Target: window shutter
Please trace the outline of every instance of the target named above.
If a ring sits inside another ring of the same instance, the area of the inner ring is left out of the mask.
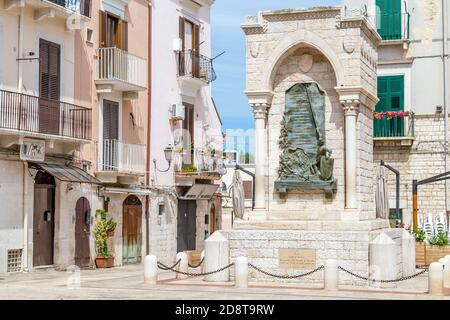
[[[49,48],[49,95],[50,99],[56,100],[60,100],[60,85],[59,76],[60,70],[59,72],[60,60],[60,51],[59,46],[50,45]]]
[[[41,41],[40,44],[39,54],[40,60],[39,58],[40,67],[39,65],[40,75],[40,97],[48,99],[50,95],[49,88],[49,81],[50,83],[48,71],[49,59],[49,45],[46,43]]]
[[[99,25],[100,29],[99,36],[100,34],[99,41],[99,46],[102,47],[106,47],[107,39],[107,16],[106,12],[103,11],[99,11]]]
[[[200,50],[200,29],[198,25],[194,25],[193,32],[193,50],[198,54]]]
[[[120,26],[119,24],[121,35],[121,49],[125,51],[128,51],[128,24],[126,21],[120,20]]]
[[[103,104],[103,139],[119,140],[118,139],[118,104],[115,102],[105,100]]]
[[[180,76],[186,75],[185,74],[185,52],[184,54],[185,46],[185,20],[182,16],[179,19],[179,36],[182,41],[182,50],[179,54],[179,61],[178,72]]]
[[[401,0],[377,0],[376,4],[379,9],[380,14],[379,15],[378,32],[384,40],[393,40],[402,38],[401,8]]]
[[[179,20],[179,36],[182,40],[182,49],[184,52],[185,46],[185,19],[182,17],[180,17]]]

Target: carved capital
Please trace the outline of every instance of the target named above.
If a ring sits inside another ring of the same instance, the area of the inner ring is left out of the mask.
[[[268,112],[267,110],[270,106],[266,104],[260,103],[256,103],[251,105],[253,109],[253,113],[255,120],[258,119],[266,119],[267,114]]]
[[[360,101],[356,99],[350,99],[346,100],[342,100],[340,101],[343,107],[345,117],[346,116],[357,116],[359,112]]]

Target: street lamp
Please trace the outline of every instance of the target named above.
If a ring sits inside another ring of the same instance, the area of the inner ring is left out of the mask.
[[[153,160],[156,170],[160,172],[166,172],[170,170],[173,155],[173,151],[174,149],[172,145],[170,143],[164,150],[164,154],[165,158],[168,163],[168,168],[165,170],[161,170],[157,168],[156,159],[154,158]]]

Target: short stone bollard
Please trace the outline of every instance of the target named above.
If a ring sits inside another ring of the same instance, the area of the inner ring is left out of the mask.
[[[443,295],[443,265],[438,262],[434,262],[430,264],[429,269],[429,277],[428,284],[429,292],[427,292],[431,295]]]
[[[176,256],[176,261],[180,260],[180,263],[177,265],[176,270],[182,272],[187,273],[188,271],[188,257],[186,253],[184,252],[178,252]],[[189,276],[181,273],[177,273],[176,278],[179,279],[185,279]]]
[[[144,264],[144,283],[146,284],[150,284],[155,285],[157,282],[158,274],[157,257],[154,255],[148,255],[145,257]]]
[[[235,287],[240,288],[247,288],[248,286],[248,260],[246,257],[240,256],[235,259],[235,264],[234,262],[235,270]]]
[[[333,259],[328,259],[325,264],[324,277],[324,289],[326,290],[333,291],[338,291],[339,273],[338,264],[337,260]]]
[[[450,295],[450,255],[448,255],[445,257],[444,268],[444,277],[443,286],[444,294],[446,295]]]

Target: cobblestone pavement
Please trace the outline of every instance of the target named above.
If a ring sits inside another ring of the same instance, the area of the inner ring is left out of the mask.
[[[197,299],[202,300],[225,299],[255,299],[262,300],[293,299],[297,300],[304,299],[450,299],[450,297],[432,297],[426,294],[426,276],[407,281],[397,288],[383,289],[356,287],[341,287],[339,292],[326,292],[316,285],[309,285],[301,288],[301,285],[268,283],[251,283],[248,289],[237,289],[233,287],[233,283],[206,283],[199,277],[189,278],[185,280],[175,280],[172,272],[164,272],[160,274],[158,286],[147,285],[143,283],[143,265],[130,266],[99,270],[82,270],[79,277],[76,273],[61,271],[41,271],[30,273],[13,274],[0,279],[0,299]]]

